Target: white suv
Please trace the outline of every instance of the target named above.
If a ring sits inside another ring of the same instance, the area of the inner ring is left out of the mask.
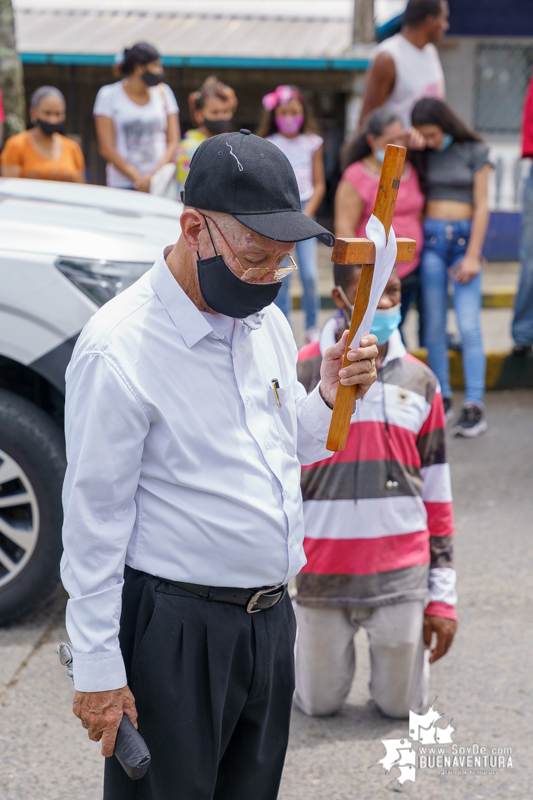
[[[50,594],[58,581],[62,523],[61,490],[65,464],[63,431],[64,375],[78,334],[96,309],[138,279],[152,264],[163,247],[177,240],[182,204],[137,192],[65,183],[16,179],[0,179],[0,624],[11,622],[34,608]]]

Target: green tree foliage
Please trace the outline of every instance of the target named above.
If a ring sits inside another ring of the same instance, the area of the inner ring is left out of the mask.
[[[5,115],[4,139],[25,129],[25,105],[22,64],[16,50],[13,7],[11,0],[0,0],[0,87],[2,91]]]

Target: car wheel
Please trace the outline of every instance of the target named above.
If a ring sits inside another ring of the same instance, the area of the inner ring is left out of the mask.
[[[32,403],[9,391],[0,390],[0,624],[4,625],[17,620],[40,606],[52,592],[59,580],[59,563],[62,549],[61,538],[62,515],[61,490],[66,464],[64,440],[61,430],[48,415]]]

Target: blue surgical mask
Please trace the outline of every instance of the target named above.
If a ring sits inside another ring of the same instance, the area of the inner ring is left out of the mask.
[[[451,134],[447,133],[444,136],[443,140],[438,150],[440,152],[447,150],[449,148],[453,141],[453,137]]]
[[[388,309],[376,309],[374,319],[371,328],[370,333],[378,337],[377,346],[382,345],[386,343],[392,334],[399,326],[401,319],[401,304]]]
[[[377,149],[379,150],[373,152],[373,154],[377,161],[381,164],[383,163],[385,155],[385,150],[383,149]]]
[[[374,318],[370,332],[378,337],[378,346],[386,343],[392,334],[398,327],[401,321],[401,304],[399,304],[389,309],[376,309]],[[341,286],[337,285],[336,287],[344,302],[346,307],[342,312],[349,328],[354,307],[348,300]]]

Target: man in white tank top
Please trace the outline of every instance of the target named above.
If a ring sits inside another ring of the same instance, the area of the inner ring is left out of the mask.
[[[407,129],[411,127],[411,111],[416,102],[423,97],[434,97],[445,100],[445,89],[444,76],[438,53],[434,43],[441,39],[448,28],[449,7],[446,0],[409,0],[404,15],[401,32],[384,41],[378,47],[367,78],[360,121],[360,127],[364,125],[369,114],[376,108],[384,107],[397,114]]]

